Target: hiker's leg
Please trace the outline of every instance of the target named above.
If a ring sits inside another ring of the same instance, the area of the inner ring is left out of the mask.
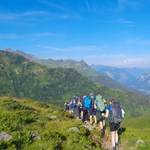
[[[107,113],[104,111],[100,114],[102,114],[101,118],[102,116],[103,125],[104,130],[105,128],[105,117],[103,117],[103,114]]]
[[[116,125],[116,129],[115,133],[116,137],[115,136],[116,147],[118,147],[118,143],[119,139],[118,131],[120,126],[120,123],[119,123],[117,124]]]
[[[103,117],[101,112],[99,112],[99,117],[100,125],[100,129],[103,130]]]
[[[118,144],[118,131],[116,129],[115,134],[115,143]]]
[[[93,110],[94,122],[96,124],[97,124],[96,111],[97,110]]]
[[[77,116],[77,108],[78,107],[74,106],[74,114],[76,118]]]
[[[79,105],[78,107],[78,113],[80,120],[81,118],[81,109]]]
[[[81,108],[81,119],[83,119],[83,108]]]
[[[115,131],[113,131],[111,132],[112,142],[112,147],[115,148],[115,143],[116,145],[115,140]]]
[[[79,106],[77,106],[77,118],[79,118]]]
[[[93,122],[92,119],[92,115],[90,115],[90,124],[94,123]]]
[[[78,112],[78,106],[76,106],[76,117],[80,118],[79,117],[79,112],[78,114],[79,110]]]
[[[86,111],[84,107],[83,109],[83,115],[82,120],[84,123],[85,119],[85,115]]]
[[[88,121],[89,121],[88,114],[88,109],[86,109],[85,120]]]
[[[91,108],[89,112],[90,114],[90,123],[92,126],[93,121],[92,118],[93,112],[92,114],[92,110]]]
[[[114,150],[116,147],[116,124],[113,122],[110,123],[110,128],[112,141],[112,146]]]
[[[97,119],[95,114],[94,117],[95,124],[97,124]]]
[[[105,129],[105,119],[103,119],[103,126]]]
[[[103,123],[104,122],[100,121],[100,128],[102,131],[103,127]]]

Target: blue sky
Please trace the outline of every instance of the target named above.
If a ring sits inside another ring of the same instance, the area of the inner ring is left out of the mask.
[[[32,54],[40,58],[65,59],[71,59],[79,61],[79,60],[84,59],[89,65],[94,64],[99,64],[120,67],[150,67],[150,0],[19,0],[0,0],[0,50],[10,48],[14,50],[22,50],[27,53]]]

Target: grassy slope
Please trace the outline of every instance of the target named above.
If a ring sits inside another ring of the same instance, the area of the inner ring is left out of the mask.
[[[150,149],[150,119],[150,115],[143,115],[145,116],[140,116],[142,117],[128,119],[123,121],[121,127],[122,125],[123,131],[120,136],[121,138],[122,143],[123,147],[125,147],[129,149],[143,150],[147,150]]]
[[[44,150],[48,149],[53,150],[57,148],[60,150],[72,150],[76,149],[83,150],[90,149],[95,150],[99,150],[102,143],[103,142],[103,145],[107,147],[111,147],[111,135],[108,127],[107,127],[105,139],[101,140],[100,135],[99,129],[95,129],[91,132],[82,126],[84,124],[80,120],[76,120],[73,116],[61,109],[55,106],[48,104],[41,103],[31,100],[10,98],[6,97],[1,97],[0,100],[0,133],[5,132],[13,136],[13,139],[7,142],[0,140],[0,149],[14,150],[15,148],[19,150],[34,150],[32,149],[40,150]],[[123,130],[120,136],[120,150],[132,149],[133,150],[146,150],[150,149],[150,137],[149,132],[150,134],[150,115],[146,115],[138,118],[124,120],[121,126]],[[78,133],[73,131],[69,131],[68,129],[73,127],[77,127],[81,133]],[[40,138],[40,140],[34,140],[33,134],[37,134]],[[144,142],[137,145],[137,140],[141,140]]]
[[[32,150],[34,149],[39,150],[44,150],[48,149],[52,150],[58,148],[58,150],[64,149],[65,150],[70,150],[74,149],[85,150],[91,147],[93,150],[100,149],[100,145],[101,141],[100,142],[99,131],[95,130],[91,132],[85,128],[81,126],[82,124],[81,120],[76,120],[73,116],[63,110],[52,105],[41,103],[35,101],[27,100],[23,100],[25,99],[20,100],[12,98],[6,98],[0,98],[0,133],[5,132],[9,134],[14,138],[8,142],[0,141],[0,149],[6,149],[11,150],[17,148],[17,149]],[[78,127],[80,133],[75,132],[71,131],[68,131],[68,129],[74,127]],[[41,140],[34,140],[32,136],[32,135],[37,133]],[[56,116],[56,118],[52,117]]]

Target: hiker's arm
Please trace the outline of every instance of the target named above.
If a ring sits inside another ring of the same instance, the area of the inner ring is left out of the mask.
[[[106,109],[106,113],[102,115],[105,117],[106,119],[109,115],[109,111],[110,110]]]

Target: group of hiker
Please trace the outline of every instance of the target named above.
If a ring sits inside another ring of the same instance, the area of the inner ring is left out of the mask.
[[[92,93],[91,92],[89,96],[83,96],[79,97],[78,95],[74,96],[65,103],[66,109],[69,113],[74,114],[77,118],[82,120],[83,123],[85,123],[89,122],[91,124],[89,125],[97,126],[97,125],[99,121],[101,133],[101,137],[103,138],[105,134],[105,130],[106,126],[105,122],[105,118],[109,117],[109,122],[112,139],[112,144],[113,150],[117,150],[118,148],[118,132],[124,113],[123,109],[120,106],[119,102],[117,102],[114,98],[110,98],[109,103],[109,105],[107,102],[102,96],[100,92],[99,92],[95,95]]]

